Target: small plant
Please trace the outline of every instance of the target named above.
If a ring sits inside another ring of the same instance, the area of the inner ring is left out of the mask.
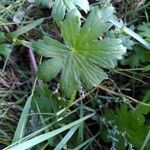
[[[33,47],[38,54],[50,58],[50,59],[44,62],[39,66],[38,73],[38,78],[45,80],[50,80],[54,78],[60,71],[61,73],[60,82],[61,88],[64,92],[66,96],[70,97],[73,94],[83,86],[87,89],[91,89],[94,85],[95,86],[99,85],[104,79],[107,79],[107,75],[101,68],[113,68],[117,64],[117,60],[122,58],[122,55],[126,52],[126,48],[122,44],[122,40],[118,39],[106,37],[101,39],[105,32],[110,28],[109,19],[113,17],[114,9],[111,5],[110,7],[100,9],[96,8],[92,10],[83,26],[81,28],[81,22],[78,16],[74,16],[74,11],[68,14],[66,19],[61,23],[61,31],[63,38],[63,44],[49,37],[44,37],[44,39],[33,43]]]
[[[104,116],[108,122],[111,122],[110,126],[112,127],[112,133],[114,132],[113,130],[115,129],[118,131],[113,135],[108,136],[108,141],[110,140],[116,139],[116,141],[115,146],[117,150],[122,149],[127,146],[130,145],[132,145],[132,147],[137,147],[135,148],[140,149],[142,146],[143,142],[145,139],[150,129],[150,126],[146,125],[144,125],[145,123],[145,117],[142,115],[145,115],[149,113],[150,111],[149,107],[139,105],[136,110],[131,110],[129,111],[126,105],[120,105],[122,106],[115,111],[108,109],[105,110],[105,114]],[[147,150],[150,145],[150,144],[148,144],[147,143],[146,148]],[[109,132],[110,134],[110,129],[108,128],[107,128]],[[111,137],[114,136],[112,139],[109,137]]]

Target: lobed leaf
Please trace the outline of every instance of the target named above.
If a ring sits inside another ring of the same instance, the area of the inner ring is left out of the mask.
[[[116,66],[117,60],[121,59],[123,54],[126,52],[126,48],[122,45],[122,41],[119,39],[114,39],[116,38],[111,39],[107,38],[101,40],[97,39],[104,34],[109,27],[109,20],[113,15],[114,10],[112,6],[108,6],[110,7],[100,9],[96,8],[90,13],[87,19],[85,24],[81,27],[81,21],[74,13],[75,10],[68,14],[65,20],[61,24],[61,31],[63,38],[63,44],[51,38],[46,37],[42,40],[37,41],[33,43],[33,47],[36,51],[39,54],[46,57],[49,57],[50,59],[39,66],[38,76],[42,79],[48,80],[54,78],[58,72],[61,72],[60,84],[62,89],[67,97],[72,97],[70,96],[79,90],[82,85],[84,88],[89,89],[101,83],[105,79],[107,79],[107,75],[102,68],[111,68]]]

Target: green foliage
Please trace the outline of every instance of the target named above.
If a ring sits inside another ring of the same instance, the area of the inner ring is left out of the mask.
[[[59,111],[59,109],[62,104],[59,103],[57,95],[54,95],[50,92],[48,87],[46,86],[44,86],[44,87],[36,89],[33,100],[33,104],[31,104],[35,107],[37,104],[41,114],[44,113],[54,113],[54,114]],[[43,116],[44,118],[44,115]]]
[[[3,32],[0,32],[0,54],[1,54],[5,56],[9,55],[11,52],[10,45],[9,44],[5,44],[6,40],[6,39]]]
[[[107,121],[111,121],[111,126],[117,130],[115,137],[113,137],[117,139],[116,144],[116,148],[119,150],[125,149],[125,145],[128,146],[125,144],[131,144],[138,149],[140,149],[147,135],[149,130],[150,130],[150,126],[148,126],[144,125],[145,121],[144,115],[150,112],[150,108],[148,107],[139,105],[137,110],[128,110],[127,106],[125,105],[121,105],[121,107],[116,109],[115,111],[109,109],[105,109],[105,115],[104,115]],[[148,150],[148,148],[150,145],[149,141],[148,143],[145,150]]]
[[[64,18],[66,10],[69,11],[75,10],[74,13],[80,17],[81,17],[81,15],[79,11],[78,10],[77,6],[84,10],[87,13],[89,10],[89,4],[87,0],[81,0],[83,1],[79,0],[55,0],[54,4],[53,5],[52,15],[55,21],[58,23]]]
[[[111,31],[107,33],[108,36],[112,38],[118,38],[122,40],[122,43],[127,49],[132,50],[135,43],[134,42],[131,38],[132,37],[126,34],[126,33],[121,31],[121,28],[119,31],[118,28],[115,28],[115,30],[111,30]]]
[[[130,66],[135,67],[142,66],[140,65],[145,65],[150,62],[150,51],[147,51],[149,50],[137,44],[132,48],[135,50],[134,53],[131,54],[129,58],[128,56],[127,62]],[[142,37],[144,37],[149,43],[150,41],[150,24],[148,23],[144,23],[138,27],[139,33]],[[148,68],[145,69],[148,70]]]
[[[75,127],[78,125],[79,125],[86,120],[93,116],[95,114],[92,114],[88,115],[79,119],[64,126],[50,132],[39,135],[38,135],[35,137],[31,139],[24,141],[23,141],[19,144],[13,145],[9,147],[11,148],[6,148],[6,150],[16,150],[20,149],[25,150],[37,145],[38,144],[39,144],[47,140],[56,136],[65,131],[69,129],[71,129]],[[71,137],[73,135],[72,133]],[[73,130],[69,130],[71,131]],[[62,146],[62,143],[61,144]]]
[[[19,36],[24,34],[28,32],[39,25],[45,20],[41,18],[42,19],[38,19],[25,26],[20,27],[20,28],[15,31],[10,33],[8,36],[12,39],[17,39]]]
[[[147,144],[149,143],[150,139],[150,129],[149,131],[145,139],[145,140],[142,145],[140,150],[144,150]]]
[[[82,16],[79,10],[78,11],[78,7],[84,11],[86,13],[90,10],[90,6],[89,5],[88,0],[81,0],[83,1],[79,0],[43,0],[45,1],[41,0],[40,0],[35,1],[39,4],[46,5],[48,5],[50,2],[52,6],[53,4],[52,11],[52,16],[54,20],[55,20],[58,25],[63,18],[64,18],[66,11],[69,12],[73,10],[75,10],[74,12],[77,16],[82,17]]]
[[[144,23],[138,27],[138,29],[140,33],[141,36],[145,37],[148,42],[150,42],[150,23]]]
[[[5,37],[3,32],[0,32],[0,43],[6,42],[5,41]]]
[[[21,149],[25,150],[31,147],[35,146],[35,149],[42,149],[43,145],[40,143],[48,141],[49,146],[54,147],[52,148],[59,149],[65,147],[74,147],[77,145],[77,141],[73,141],[75,135],[76,139],[79,133],[75,131],[77,131],[83,122],[95,115],[95,113],[92,113],[87,111],[85,116],[83,111],[79,118],[78,116],[77,118],[76,113],[80,114],[80,105],[76,110],[70,111],[63,109],[61,109],[61,105],[62,106],[68,105],[67,101],[62,104],[63,99],[58,99],[59,94],[54,94],[50,92],[49,93],[49,88],[44,85],[39,88],[36,88],[34,92],[34,96],[32,95],[28,98],[27,102],[23,110],[23,112],[18,125],[14,139],[13,144],[6,148],[6,149],[11,150],[17,150],[21,148]],[[29,134],[32,133],[34,134]]]
[[[150,111],[150,107],[141,105],[137,105],[136,110],[136,112],[138,116],[139,120],[143,121],[144,124],[145,121],[145,117],[142,115],[145,115],[149,113]],[[150,90],[148,91],[146,91],[143,99],[143,102],[149,104],[150,102]]]
[[[150,65],[144,67],[144,71],[150,71]]]
[[[110,22],[118,28],[123,32],[127,33],[129,35],[135,39],[139,42],[146,48],[149,50],[150,50],[150,44],[144,39],[132,30],[131,29],[126,27],[122,22],[123,21],[120,22],[116,20],[110,19]]]
[[[141,65],[142,64],[149,63],[150,61],[150,51],[148,51],[148,50],[144,48],[139,45],[135,45],[134,48],[135,52],[132,54],[131,55],[127,60],[127,62],[130,66],[135,67],[137,67]]]
[[[33,43],[33,47],[39,55],[41,55],[52,59],[50,59],[44,62],[39,66],[38,75],[39,79],[49,80],[53,79],[60,71],[62,71],[61,76],[61,87],[65,94],[69,97],[73,94],[78,90],[79,90],[82,85],[86,88],[89,89],[101,83],[105,79],[107,79],[107,76],[101,68],[113,68],[117,64],[117,60],[122,58],[122,56],[126,51],[125,47],[122,45],[122,41],[119,39],[114,39],[106,38],[102,40],[98,40],[97,38],[102,35],[108,30],[109,26],[108,21],[113,15],[114,10],[111,6],[100,10],[95,7],[88,17],[85,24],[81,28],[81,22],[79,18],[74,15],[74,11],[68,14],[64,22],[61,23],[61,30],[63,38],[64,44],[61,43],[48,37],[44,37],[44,39]]]

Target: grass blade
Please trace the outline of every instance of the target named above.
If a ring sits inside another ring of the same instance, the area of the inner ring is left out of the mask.
[[[11,143],[13,143],[19,140],[24,136],[24,132],[26,125],[27,121],[27,117],[24,116],[26,116],[30,113],[29,112],[31,106],[32,96],[30,96],[27,100],[27,101],[25,105],[22,113],[17,127],[13,140],[13,142]]]
[[[27,100],[22,113],[20,119],[16,130],[15,133],[12,143],[14,143],[18,141],[23,138],[25,130],[25,129],[27,122],[28,117],[27,117],[29,113],[31,106],[32,99],[34,92],[35,87],[37,79],[37,77],[34,82],[34,85],[33,86],[31,95],[29,96]]]
[[[56,147],[54,150],[61,150],[67,142],[68,142],[75,132],[79,127],[79,125],[78,125],[74,127],[70,129],[70,130],[60,142]]]
[[[22,27],[16,31],[12,32],[10,35],[10,36],[12,39],[16,39],[18,36],[22,35],[27,32],[39,25],[44,21],[43,17],[42,19],[39,19],[33,22],[32,23]]]
[[[76,148],[73,149],[75,150],[79,150],[83,148],[85,146],[93,141],[95,140],[93,139],[95,139],[97,135],[95,136],[94,136],[84,142],[76,147]]]
[[[150,129],[146,137],[140,150],[144,150],[145,147],[150,140]]]
[[[18,150],[22,149],[20,150],[25,150],[34,146],[44,141],[57,135],[68,129],[70,129],[72,127],[77,125],[86,120],[96,114],[94,113],[89,115],[88,115],[80,119],[69,124],[65,126],[55,130],[48,133],[43,134],[33,138],[27,141],[21,143],[11,148],[7,148],[9,149],[5,148],[4,150]]]

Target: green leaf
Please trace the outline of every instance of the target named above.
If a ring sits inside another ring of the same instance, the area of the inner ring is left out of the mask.
[[[80,32],[80,34],[78,38],[78,42],[82,44],[84,41],[85,39],[85,42],[90,42],[88,41],[94,40],[100,36],[107,30],[110,25],[111,24],[108,24],[109,19],[113,18],[114,8],[112,6],[108,6],[110,7],[103,8],[102,7],[100,11],[98,8],[94,8],[90,14],[89,15],[87,19],[85,24],[83,26]]]
[[[112,122],[112,126],[115,127],[116,125],[116,127],[119,132],[120,133],[117,133],[115,138],[119,139],[116,145],[116,146],[118,150],[122,148],[119,147],[123,144],[120,143],[125,143],[126,140],[139,150],[144,141],[146,137],[150,127],[146,126],[144,126],[144,123],[142,119],[139,119],[139,115],[144,115],[142,114],[138,114],[138,112],[134,110],[132,110],[128,111],[128,109],[126,105],[120,105],[122,106],[115,111],[108,109],[105,110],[105,116],[107,121],[111,121]],[[122,136],[122,133],[126,133],[126,139]],[[149,143],[148,145],[150,146]]]
[[[80,27],[81,23],[79,18],[76,16],[74,16],[74,11],[72,11],[70,15],[69,13],[67,16],[67,20],[66,20],[62,23],[61,24],[61,31],[64,41],[64,42],[68,47],[69,48],[73,46],[75,46],[78,37],[77,37],[80,31]]]
[[[29,24],[25,26],[23,26],[16,31],[12,32],[9,36],[13,39],[15,39],[19,36],[24,34],[31,30],[42,23],[44,20],[43,18],[41,19],[36,20]]]
[[[0,44],[0,54],[5,55],[3,56],[8,56],[11,52],[11,50],[10,45],[6,44]]]
[[[63,149],[63,148],[65,145],[70,139],[79,127],[79,125],[77,125],[72,128],[70,130],[59,143],[55,148],[54,150],[59,150]]]
[[[149,63],[150,61],[150,51],[146,51],[148,50],[144,48],[139,45],[136,45],[134,46],[135,52],[131,54],[131,56],[127,59],[127,63],[131,66],[133,67],[137,67],[141,65],[141,63]]]
[[[118,21],[114,19],[110,19],[110,22],[121,30],[123,31],[138,41],[142,44],[145,45],[143,46],[149,50],[150,50],[150,45],[147,41],[137,34],[132,30],[129,28],[125,27],[122,23],[123,22],[118,22]]]
[[[33,46],[36,51],[39,55],[41,55],[45,57],[66,57],[67,52],[68,54],[69,49],[66,49],[66,46],[57,41],[52,39],[53,38],[45,37],[44,36],[43,40],[39,40],[38,42],[33,42]]]
[[[145,67],[144,66],[144,70],[145,72],[150,71],[150,65],[149,65]]]
[[[19,120],[19,124],[18,122],[17,128],[15,132],[14,139],[13,137],[13,142],[11,143],[14,143],[23,138],[23,137],[25,133],[25,129],[27,122],[28,117],[27,116],[29,113],[31,107],[32,97],[34,96],[30,95],[26,102],[25,106],[24,107],[23,111]]]
[[[144,37],[150,37],[150,23],[144,23],[138,27],[139,32],[140,30],[140,35]]]
[[[75,4],[81,8],[83,10],[85,10],[83,11],[87,13],[88,12],[90,8],[89,9],[89,4],[87,0],[81,0],[83,1],[79,0],[75,0],[73,1],[74,3]]]
[[[77,63],[74,56],[71,53],[66,60],[65,60],[61,76],[61,88],[62,88],[66,95],[66,96],[71,97],[80,87],[80,83],[79,72]]]
[[[79,145],[75,148],[73,149],[76,150],[81,150],[82,149],[90,143],[91,143],[95,140],[96,136],[94,136],[90,138],[81,144]]]
[[[5,42],[5,38],[6,40],[4,33],[2,32],[0,32],[0,43],[1,43]]]
[[[136,106],[136,112],[137,116],[139,119],[139,120],[143,121],[143,124],[145,122],[145,118],[144,115],[148,114],[150,111],[150,107],[148,106],[140,105],[140,104]],[[150,90],[149,90],[147,91],[146,91],[143,99],[142,102],[149,104],[150,104]]]
[[[31,93],[31,94],[28,98],[23,109],[21,116],[19,120],[19,122],[17,126],[17,129],[16,129],[14,137],[12,143],[14,143],[20,140],[24,137],[25,133],[26,126],[27,124],[28,118],[27,114],[28,115],[30,110],[32,101],[34,94],[35,87],[36,85],[37,79],[35,79]]]
[[[45,79],[49,79],[53,78],[56,73],[61,67],[61,77],[60,82],[61,88],[64,92],[66,96],[71,97],[72,93],[73,94],[83,86],[87,89],[89,89],[101,83],[105,79],[107,79],[107,75],[102,68],[107,68],[107,69],[115,67],[117,63],[117,60],[121,59],[123,54],[126,52],[126,48],[122,44],[122,40],[118,39],[113,38],[113,39],[106,38],[101,40],[98,39],[98,37],[103,35],[108,28],[108,21],[113,15],[113,10],[112,6],[102,9],[94,8],[90,15],[88,17],[85,24],[81,28],[81,22],[78,16],[74,16],[73,10],[71,13],[67,14],[67,18],[61,23],[61,30],[63,38],[63,44],[57,41],[50,38],[46,37],[42,40],[37,41],[33,43],[33,47],[37,53],[43,56],[51,58],[55,58],[57,68],[54,67],[52,61],[48,61],[51,63],[45,62],[47,65],[40,65],[39,70],[42,70],[41,76],[39,72],[39,76]]]
[[[150,129],[146,137],[144,142],[143,143],[141,148],[140,149],[140,150],[144,150],[144,149],[150,140]]]
[[[40,79],[50,80],[54,78],[60,71],[62,68],[62,62],[61,58],[59,59],[54,58],[50,59],[46,61],[39,65],[38,73],[37,73]]]
[[[135,43],[132,39],[132,37],[128,35],[124,32],[119,31],[117,27],[114,29],[113,29],[107,33],[108,36],[112,38],[117,38],[121,39],[123,44],[127,49],[132,50]]]
[[[32,108],[33,108],[38,105],[39,109],[41,113],[47,113],[55,115],[58,112],[60,104],[58,103],[58,99],[57,97],[53,97],[52,94],[49,89],[48,86],[44,86],[46,85],[39,87],[41,88],[36,88],[35,93],[33,99]],[[44,118],[48,116],[43,116],[45,115],[41,116]]]
[[[6,40],[6,38],[3,32],[0,32],[0,54],[3,54],[1,55],[7,56],[11,53],[11,49],[9,44],[5,44]]]
[[[77,7],[77,6],[83,10],[84,10],[85,14],[86,13],[88,12],[90,8],[89,5],[88,0],[81,0],[83,1],[79,0],[55,0],[53,6],[52,12],[52,16],[56,22],[57,23],[59,24],[62,19],[64,18],[66,10],[67,12],[68,10],[68,12],[72,10],[76,10],[75,11],[74,13],[78,16],[80,17],[82,16]]]

